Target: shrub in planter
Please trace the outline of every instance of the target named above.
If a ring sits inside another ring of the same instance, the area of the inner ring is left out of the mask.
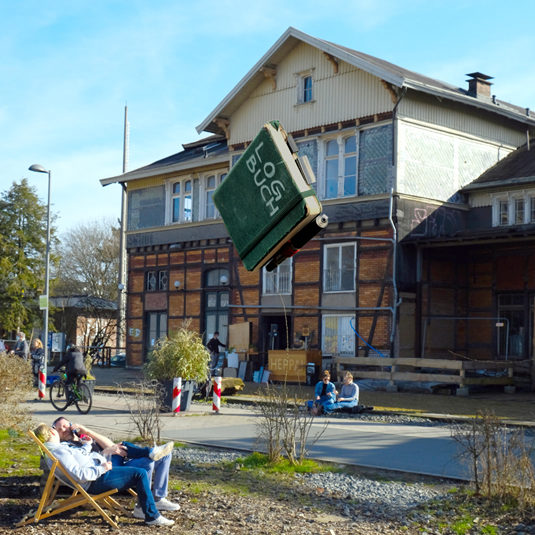
[[[177,377],[181,377],[183,382],[182,392],[187,406],[193,392],[194,386],[186,382],[194,382],[201,383],[208,379],[210,355],[203,343],[199,334],[189,328],[190,321],[185,321],[178,331],[160,339],[149,356],[144,370],[147,378],[156,380],[166,386],[165,383],[170,383],[166,390],[172,390],[172,380]],[[169,406],[171,404],[163,403]]]

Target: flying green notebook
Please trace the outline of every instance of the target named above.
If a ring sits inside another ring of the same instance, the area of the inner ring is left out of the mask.
[[[297,149],[278,121],[266,123],[214,193],[213,200],[222,217],[239,255],[248,271],[260,268],[269,262],[268,269],[272,270],[285,258],[292,255],[314,235],[327,225],[327,217],[321,214],[321,205],[305,176],[311,177],[312,172],[308,163],[297,158]]]

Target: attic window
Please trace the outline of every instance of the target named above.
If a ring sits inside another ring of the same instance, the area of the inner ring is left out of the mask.
[[[312,101],[312,78],[309,74],[309,76],[305,76],[303,79],[303,102],[308,102]]]
[[[297,87],[298,94],[297,95],[297,104],[303,104],[313,102],[313,85],[312,70],[304,72],[298,74]]]

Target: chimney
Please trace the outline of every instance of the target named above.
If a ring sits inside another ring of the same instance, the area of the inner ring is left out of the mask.
[[[493,79],[493,77],[478,72],[470,73],[466,75],[472,77],[467,80],[468,84],[468,95],[478,98],[491,98],[491,93],[490,86],[493,84],[487,80]]]

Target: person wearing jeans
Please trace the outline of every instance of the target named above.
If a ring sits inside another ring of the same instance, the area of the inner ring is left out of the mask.
[[[92,494],[96,494],[113,489],[123,490],[134,487],[137,493],[140,507],[143,512],[145,523],[151,526],[172,526],[174,521],[166,518],[160,514],[156,506],[151,490],[147,471],[142,468],[120,465],[115,465],[104,456],[92,450],[91,440],[83,440],[82,446],[61,441],[57,430],[44,424],[40,424],[33,432],[52,452],[61,463],[67,472],[87,491]],[[52,463],[51,459],[47,459],[50,468]]]
[[[127,466],[141,468],[147,471],[149,480],[152,481],[152,491],[159,511],[175,511],[180,509],[180,505],[171,501],[166,498],[168,491],[169,473],[172,457],[173,442],[153,448],[139,446],[126,441],[116,444],[106,437],[81,424],[69,422],[65,417],[58,417],[52,425],[59,432],[60,440],[76,444],[81,442],[79,435],[86,435],[92,439],[92,450],[110,457],[114,466]],[[137,518],[143,518],[143,513],[138,503],[132,515]]]
[[[353,381],[353,375],[347,370],[344,376],[343,384],[337,397],[337,401],[330,406],[331,411],[351,408],[357,406],[359,401],[359,388]]]

